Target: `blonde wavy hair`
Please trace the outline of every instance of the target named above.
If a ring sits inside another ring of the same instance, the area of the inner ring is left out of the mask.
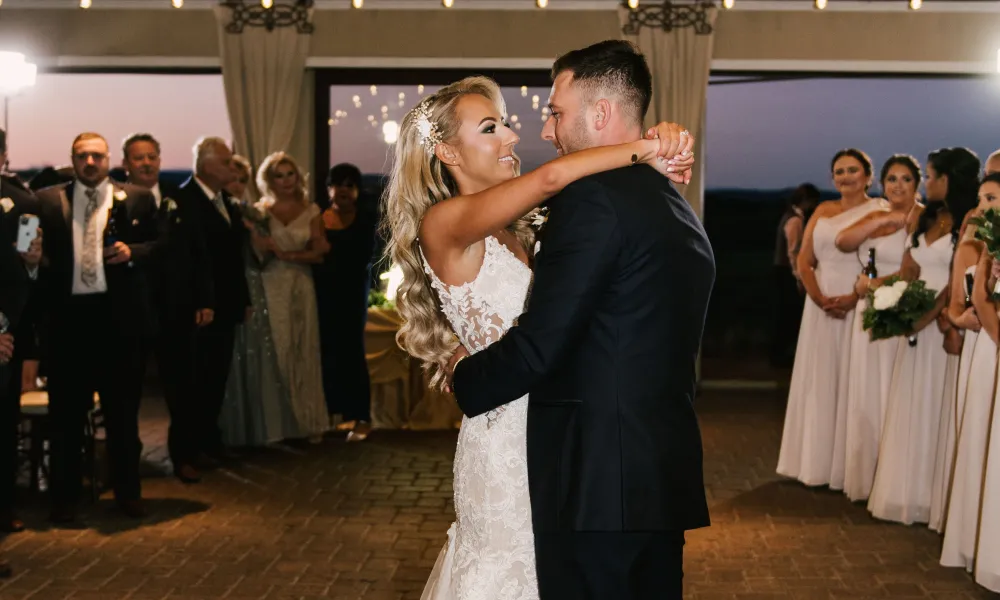
[[[291,167],[297,176],[298,186],[296,191],[300,201],[306,204],[310,202],[307,179],[297,163],[291,155],[282,151],[278,151],[271,154],[264,159],[257,172],[256,182],[259,192],[264,196],[274,198],[272,184],[277,168],[283,164]]]
[[[395,148],[395,159],[387,190],[384,196],[383,228],[387,234],[386,256],[403,271],[403,279],[397,291],[396,304],[404,322],[396,336],[397,344],[412,356],[422,361],[424,369],[430,373],[430,386],[440,388],[445,385],[446,365],[458,345],[457,337],[440,309],[440,302],[424,272],[418,237],[422,220],[432,205],[458,194],[457,184],[441,161],[422,144],[415,107],[402,120]],[[427,98],[418,105],[426,107],[431,121],[436,124],[442,141],[453,143],[462,124],[456,111],[461,98],[468,95],[480,95],[491,101],[502,115],[506,115],[506,108],[499,86],[491,78],[476,76],[453,83]],[[526,250],[534,247],[534,232],[526,217],[508,226]]]

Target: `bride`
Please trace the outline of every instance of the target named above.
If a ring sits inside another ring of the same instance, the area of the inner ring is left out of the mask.
[[[520,140],[507,124],[505,105],[497,83],[486,77],[470,77],[445,87],[410,111],[402,121],[384,210],[391,236],[387,252],[405,275],[396,297],[405,323],[397,335],[398,343],[431,372],[431,385],[444,386],[446,364],[459,343],[473,353],[498,340],[523,311],[531,280],[532,231],[525,216],[573,181],[596,173],[642,162],[655,167],[680,184],[690,176],[692,138],[677,125],[662,124],[652,131],[659,138],[574,152],[558,158],[521,177],[514,147]],[[494,412],[462,420],[454,466],[454,501],[457,518],[423,593],[422,600],[532,600],[538,597],[525,450],[526,396]]]

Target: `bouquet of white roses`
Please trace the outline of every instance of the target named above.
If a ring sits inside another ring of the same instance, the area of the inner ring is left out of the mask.
[[[985,248],[993,260],[992,274],[995,278],[998,274],[998,264],[1000,264],[1000,212],[995,208],[989,208],[983,214],[971,217],[968,222],[968,227],[975,227],[975,238],[984,242]],[[997,281],[991,293],[991,299],[995,301],[1000,300],[1000,281]]]
[[[863,329],[870,332],[871,341],[911,334],[917,321],[933,308],[937,295],[935,291],[926,289],[925,283],[920,280],[908,282],[897,277],[891,277],[885,281],[883,285],[868,292],[867,306],[863,314]]]

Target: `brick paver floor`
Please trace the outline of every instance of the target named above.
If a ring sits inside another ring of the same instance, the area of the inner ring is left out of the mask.
[[[0,583],[0,599],[74,600],[249,599],[417,599],[452,519],[451,461],[456,437],[453,432],[377,432],[365,443],[347,444],[336,437],[316,446],[267,449],[246,456],[242,466],[210,473],[201,485],[185,486],[168,476],[148,477],[143,485],[153,516],[136,524],[113,514],[107,497],[84,511],[89,529],[48,529],[41,506],[23,510],[30,531],[9,537],[2,547],[16,570],[14,578]],[[708,392],[698,403],[705,440],[706,474],[714,526],[689,534],[686,555],[686,597],[698,600],[793,598],[935,598],[939,600],[989,598],[963,571],[938,567],[939,537],[923,528],[878,523],[840,494],[779,481],[774,475],[784,403],[777,393]],[[150,401],[144,420],[144,437],[152,463],[162,457],[164,422],[160,406]]]

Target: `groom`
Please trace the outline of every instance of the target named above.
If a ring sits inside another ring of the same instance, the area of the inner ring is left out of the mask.
[[[684,531],[710,524],[703,485],[701,437],[694,409],[695,363],[715,274],[713,252],[697,216],[664,176],[648,166],[634,166],[591,176],[572,184],[548,203],[550,212],[535,265],[535,279],[527,310],[501,340],[473,356],[455,355],[453,389],[463,412],[471,418],[530,393],[527,433],[528,469],[540,594],[543,599],[681,599]],[[607,41],[563,55],[554,65],[549,119],[541,134],[562,153],[638,140],[643,136],[643,118],[651,101],[651,73],[642,55],[626,41]]]

